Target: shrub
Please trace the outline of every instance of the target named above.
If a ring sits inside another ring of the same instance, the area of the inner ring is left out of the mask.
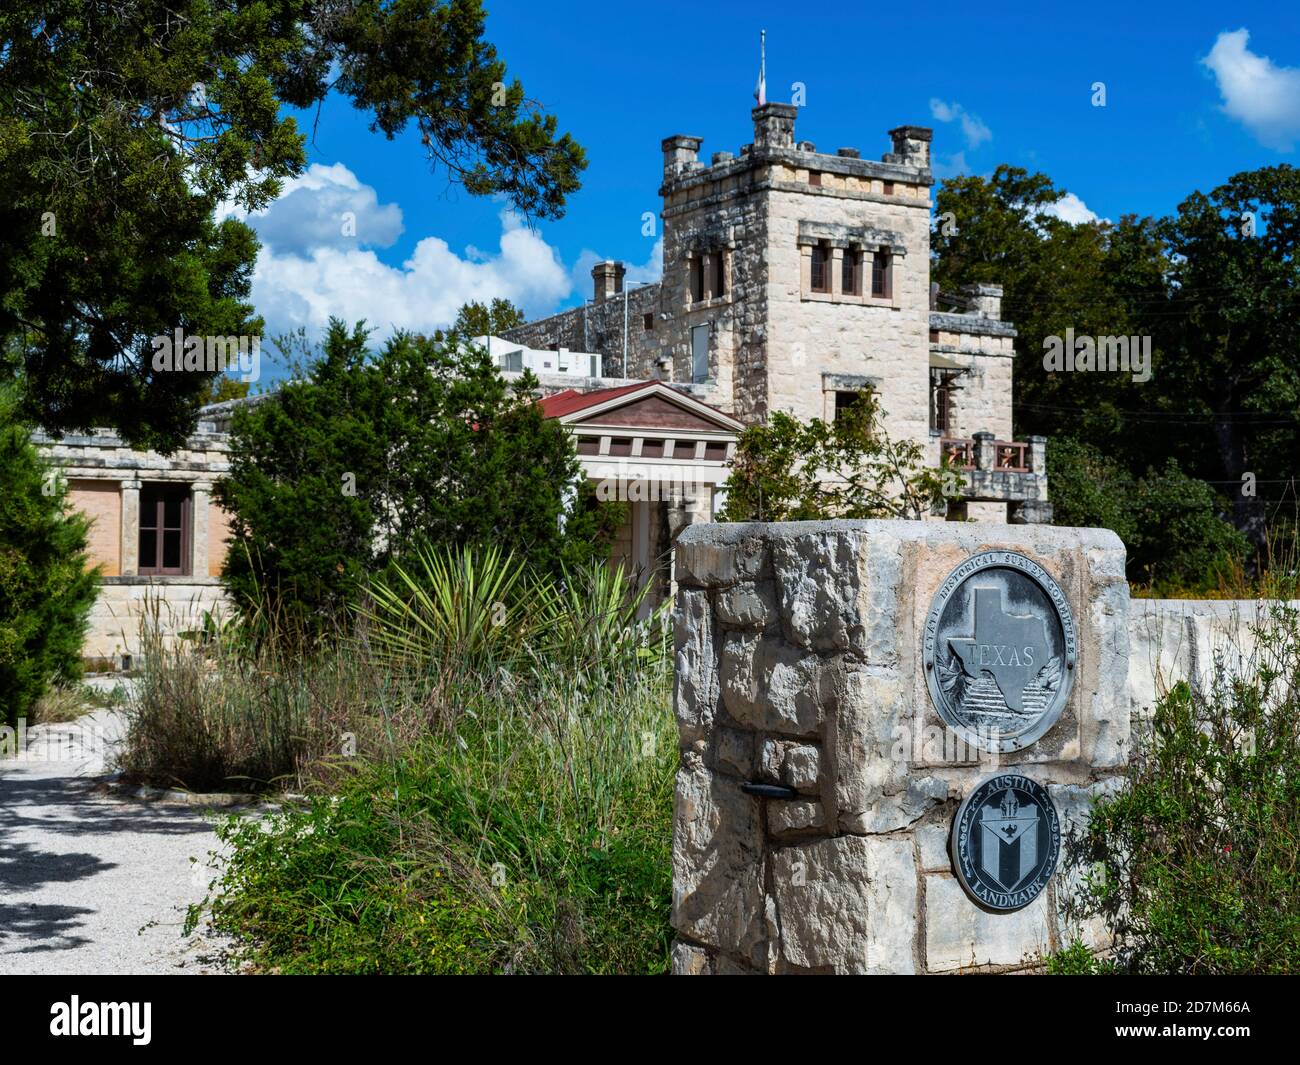
[[[1087,835],[1078,842],[1076,860],[1094,864],[1083,897],[1075,902],[1081,914],[1101,914],[1120,941],[1119,961],[1127,971],[1190,974],[1281,973],[1300,971],[1300,687],[1300,621],[1296,611],[1277,603],[1254,632],[1258,649],[1244,674],[1219,671],[1205,691],[1180,683],[1157,703],[1149,726],[1137,730],[1125,789],[1095,806]]]
[[[814,418],[805,424],[783,412],[774,410],[766,424],[751,426],[741,433],[726,488],[727,501],[723,516],[725,521],[791,521],[833,518],[922,518],[945,497],[943,471],[924,467],[922,447],[909,440],[892,441],[883,427],[884,413],[874,392],[865,389],[849,407],[838,412],[830,424]]]
[[[583,477],[568,430],[536,408],[529,378],[508,386],[482,349],[462,345],[454,335],[441,342],[399,333],[372,355],[362,325],[349,332],[335,320],[328,331],[322,358],[309,369],[307,379],[287,383],[272,398],[237,411],[231,422],[231,473],[217,485],[216,496],[231,514],[231,544],[223,578],[241,609],[268,605],[307,628],[326,632],[344,618],[362,579],[424,543],[443,548],[504,542],[516,545],[537,571],[557,576],[562,570],[604,556],[621,510],[599,503]]]
[[[1113,975],[1117,971],[1113,962],[1108,959],[1097,956],[1082,940],[1076,939],[1069,946],[1047,957],[1046,962],[1047,975]]]
[[[589,794],[565,778],[565,763],[535,730],[510,726],[487,735],[475,728],[458,728],[448,742],[425,742],[388,762],[364,764],[342,782],[339,794],[261,821],[230,819],[219,830],[226,857],[211,909],[213,926],[238,939],[240,960],[256,969],[291,973],[656,972],[666,969],[670,936],[672,778],[674,769],[667,717],[662,714],[658,754],[634,775],[623,776],[602,827],[590,817]]]
[[[26,716],[54,680],[74,680],[80,673],[80,653],[89,613],[97,593],[97,571],[89,569],[86,547],[89,522],[82,515],[68,512],[65,487],[42,462],[30,439],[31,426],[18,416],[18,398],[12,387],[0,386],[0,724],[16,725],[18,718]]]

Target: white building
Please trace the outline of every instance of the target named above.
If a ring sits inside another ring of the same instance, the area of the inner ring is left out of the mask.
[[[559,377],[584,380],[602,378],[603,358],[597,353],[574,351],[564,347],[537,349],[492,335],[484,335],[473,338],[474,343],[485,348],[495,365],[507,376],[528,370],[538,377]]]

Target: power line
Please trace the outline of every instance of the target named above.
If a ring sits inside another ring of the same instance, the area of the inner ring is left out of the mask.
[[[1247,411],[1233,411],[1214,413],[1204,413],[1188,411],[1135,411],[1112,407],[1101,411],[1095,407],[1084,408],[1019,402],[1014,405],[1019,408],[1061,413],[1110,413],[1138,420],[1158,420],[1162,419],[1209,422],[1227,421],[1237,424],[1274,425],[1289,425],[1296,421],[1300,414],[1295,412]],[[1263,422],[1263,418],[1278,420]]]

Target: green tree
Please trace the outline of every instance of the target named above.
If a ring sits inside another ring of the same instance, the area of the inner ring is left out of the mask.
[[[773,412],[766,424],[751,426],[741,434],[725,489],[727,497],[722,516],[725,521],[793,521],[832,518],[922,518],[943,499],[943,471],[924,468],[922,448],[910,441],[893,441],[884,430],[878,401],[872,392],[865,391],[829,424],[816,418],[804,423],[781,411]]]
[[[371,115],[371,129],[391,139],[414,127],[434,168],[442,168],[473,195],[501,195],[527,216],[559,217],[585,163],[582,149],[526,96],[484,37],[485,14],[479,0],[356,0],[143,0],[125,5],[87,0],[11,0],[0,12],[0,325],[0,376],[23,373],[26,412],[50,431],[112,425],[134,446],[174,447],[189,430],[214,373],[154,371],[150,339],[180,328],[190,335],[257,335],[262,324],[246,301],[257,242],[243,222],[214,222],[216,207],[227,200],[251,210],[265,207],[305,164],[304,138],[291,111],[317,107],[334,91]]]
[[[436,331],[435,340],[452,335],[467,338],[488,335],[500,336],[507,331],[525,323],[526,319],[523,311],[506,298],[494,298],[488,306],[474,300],[462,306],[453,325],[446,331]]]
[[[1162,467],[1150,469],[1136,484],[1131,506],[1132,539],[1130,543],[1130,574],[1158,588],[1207,588],[1214,584],[1217,576],[1244,562],[1249,546],[1248,539],[1223,517],[1227,509],[1208,483],[1185,474],[1171,457]]]
[[[1235,524],[1259,547],[1265,540],[1264,498],[1241,490],[1243,475],[1253,473],[1258,481],[1294,481],[1300,446],[1300,313],[1300,170],[1291,166],[1278,166],[1237,174],[1208,194],[1194,193],[1179,205],[1177,214],[1162,226],[1172,254],[1170,303],[1176,312],[1162,328],[1172,334],[1175,356],[1161,382],[1173,405],[1198,417],[1190,420],[1184,449],[1192,469],[1231,488]]]
[[[1129,580],[1149,584],[1157,589],[1204,590],[1214,584],[1216,576],[1240,565],[1246,556],[1247,541],[1225,517],[1226,505],[1207,483],[1185,474],[1171,457],[1160,468],[1148,468],[1142,477],[1134,477],[1124,465],[1104,455],[1100,449],[1066,436],[1055,436],[1048,441],[1048,463],[1055,521],[1062,525],[1109,528],[1117,533],[1126,545]]]
[[[15,387],[0,384],[0,723],[13,725],[28,712],[53,680],[76,677],[89,612],[97,593],[97,571],[90,569],[85,551],[89,522],[83,515],[68,512],[65,487],[40,458],[30,439],[31,426],[21,418]]]
[[[956,295],[961,285],[979,282],[1003,285],[1003,316],[1016,324],[1014,422],[1019,434],[1064,434],[1087,440],[1106,440],[1108,453],[1137,461],[1149,460],[1148,441],[1135,432],[1124,411],[1151,405],[1159,383],[1135,383],[1130,375],[1048,372],[1043,366],[1044,338],[1064,335],[1125,336],[1138,332],[1136,311],[1149,309],[1151,299],[1163,299],[1164,248],[1152,220],[1123,217],[1118,224],[1094,223],[1071,224],[1048,213],[1066,194],[1045,175],[1003,165],[988,179],[968,175],[945,181],[936,198],[936,217],[952,223],[938,225],[933,236],[934,277],[943,293]]]
[[[1172,459],[1182,474],[1223,490],[1223,502],[1196,506],[1198,514],[1230,508],[1234,525],[1259,549],[1264,542],[1267,486],[1294,483],[1295,456],[1300,453],[1300,364],[1293,355],[1300,343],[1300,316],[1294,312],[1300,289],[1300,170],[1284,165],[1238,174],[1209,193],[1192,192],[1169,219],[1124,217],[1117,223],[1067,223],[1046,213],[1065,194],[1045,176],[1002,165],[990,179],[963,177],[946,182],[937,197],[935,278],[950,293],[966,282],[992,281],[1004,284],[1004,314],[1017,325],[1014,418],[1017,431],[1089,440],[1136,482],[1145,477],[1154,492],[1169,482],[1145,475],[1148,467],[1163,471]],[[1047,372],[1043,367],[1044,337],[1063,337],[1068,327],[1077,335],[1151,337],[1152,378],[1136,383],[1128,373]],[[1055,501],[1057,469],[1049,466]]]
[[[250,383],[223,374],[213,380],[206,400],[207,403],[215,403],[248,397],[250,390]]]
[[[602,555],[619,517],[617,510],[598,503],[584,479],[568,431],[537,409],[530,379],[509,387],[480,348],[398,333],[372,358],[361,324],[350,330],[332,321],[320,358],[306,380],[287,383],[273,397],[237,412],[232,423],[230,474],[216,488],[217,497],[232,514],[232,539],[224,578],[238,600],[248,604],[266,596],[305,619],[326,622],[340,616],[354,598],[358,579],[417,545],[451,546],[494,544],[513,551],[541,571],[555,573]]]

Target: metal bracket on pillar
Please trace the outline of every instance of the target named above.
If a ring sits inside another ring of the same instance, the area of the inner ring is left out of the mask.
[[[748,794],[762,798],[786,800],[792,800],[798,798],[798,792],[792,787],[756,782],[744,782],[741,786],[742,790]]]

